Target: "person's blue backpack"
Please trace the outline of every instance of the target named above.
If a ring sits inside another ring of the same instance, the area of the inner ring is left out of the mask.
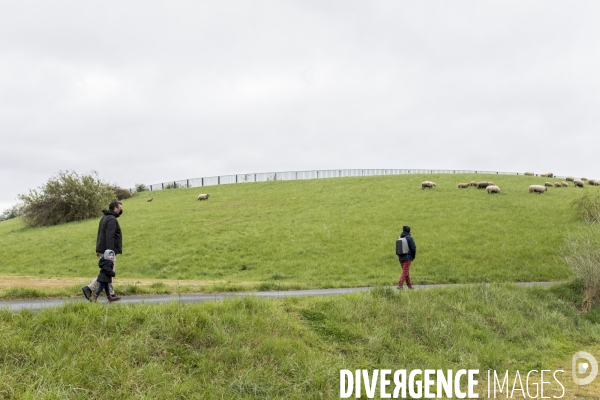
[[[409,253],[409,246],[406,237],[403,238],[401,237],[396,240],[396,254],[399,256],[405,255]]]

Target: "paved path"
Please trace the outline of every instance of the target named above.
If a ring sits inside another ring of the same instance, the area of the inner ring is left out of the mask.
[[[155,295],[131,296],[123,296],[119,304],[141,304],[139,303],[151,304],[166,303],[174,301],[185,303],[197,303],[249,296],[255,296],[264,298],[279,299],[291,296],[321,296],[342,294],[367,291],[373,289],[373,287],[359,287],[354,288],[315,289],[305,290],[272,291],[256,292],[238,292],[207,294],[187,294]],[[58,307],[67,304],[73,304],[87,302],[83,296],[79,299],[69,298],[47,299],[19,300],[12,300],[0,301],[0,309],[9,309],[13,311],[18,311],[26,309],[33,310],[40,310],[46,308]],[[433,285],[413,285],[414,289],[428,289],[432,288],[466,286],[474,284],[435,284]],[[534,286],[541,285],[546,286],[556,284],[561,282],[519,282],[514,284],[518,286]],[[99,298],[99,302],[107,303],[106,298]]]

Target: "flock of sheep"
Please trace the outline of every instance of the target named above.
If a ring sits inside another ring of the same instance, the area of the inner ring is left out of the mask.
[[[600,186],[600,180],[588,179],[584,178],[576,179],[573,177],[566,177],[565,181],[552,183],[550,182],[545,182],[544,185],[529,185],[529,193],[541,193],[546,192],[548,187],[569,187],[569,181],[572,182],[575,187],[584,187],[585,181],[587,181],[588,185]],[[487,194],[500,193],[500,188],[491,181],[482,181],[480,182],[472,181],[469,183],[458,183],[457,188],[462,189],[468,188],[472,186],[476,187],[478,189],[486,189]],[[421,185],[422,189],[437,187],[436,183],[431,181],[424,181]],[[541,174],[540,177],[547,177],[551,178],[555,176],[550,172],[545,174]],[[534,176],[534,172],[525,172],[524,175],[529,176]]]
[[[546,181],[544,185],[529,185],[529,193],[542,193],[547,191],[547,187],[567,187],[569,186],[568,182],[571,181],[575,187],[584,187],[584,182],[587,181],[589,185],[600,186],[600,180],[588,179],[584,178],[578,179],[569,176],[565,178],[565,181],[552,183]],[[473,186],[479,189],[486,189],[487,194],[500,193],[500,188],[490,181],[484,181],[478,182],[472,181],[469,183],[458,183],[457,187],[460,189],[464,189]],[[421,185],[422,189],[437,187],[436,183],[431,181],[424,181]],[[199,194],[196,200],[208,200],[210,194]],[[541,174],[540,177],[547,177],[551,178],[555,176],[550,172],[545,174]],[[534,172],[525,172],[524,176],[534,176]],[[154,198],[149,198],[146,202],[151,202]]]

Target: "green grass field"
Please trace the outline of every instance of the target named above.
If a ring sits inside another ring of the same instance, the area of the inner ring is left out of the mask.
[[[296,399],[339,398],[339,369],[351,369],[480,369],[480,392],[483,399],[486,370],[555,370],[565,365],[575,351],[588,350],[600,343],[600,309],[581,316],[573,305],[579,295],[573,287],[564,284],[553,288],[519,288],[512,285],[489,284],[477,286],[399,292],[392,289],[377,288],[370,292],[343,296],[268,300],[248,298],[201,304],[136,305],[83,303],[39,312],[0,311],[0,397],[24,399],[214,399]],[[569,388],[568,395],[600,390],[599,386]],[[559,376],[565,386],[570,380],[568,371]],[[546,384],[546,397],[552,390],[561,388]]]
[[[116,286],[120,278],[180,279],[179,290],[186,291],[186,280],[200,280],[209,283],[200,290],[230,290],[339,287],[391,285],[397,281],[399,266],[394,251],[394,242],[404,225],[411,225],[419,252],[410,272],[415,283],[454,283],[564,280],[568,275],[560,255],[565,236],[584,225],[573,213],[570,203],[583,193],[600,191],[597,187],[573,188],[550,188],[545,194],[530,194],[527,186],[560,179],[503,175],[440,174],[342,178],[299,181],[278,181],[147,192],[124,201],[124,214],[119,220],[124,233],[124,253],[118,260]],[[0,222],[0,274],[48,277],[94,277],[98,272],[94,252],[98,219],[43,228],[26,228],[20,219]],[[489,195],[484,190],[456,188],[456,183],[492,179],[501,189],[501,194]],[[437,188],[421,190],[420,182],[427,179],[437,182]],[[196,195],[207,191],[212,195],[208,201],[196,201]],[[152,288],[128,288],[129,292],[153,292]],[[165,290],[163,285],[155,285],[158,291]],[[153,202],[146,202],[147,197],[155,197]],[[77,286],[67,290],[78,293]]]

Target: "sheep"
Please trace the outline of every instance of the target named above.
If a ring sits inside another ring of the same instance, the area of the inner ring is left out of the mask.
[[[566,187],[570,186],[569,185],[568,182],[564,181],[560,182],[561,184],[561,186]]]
[[[153,201],[153,198],[149,198],[148,200],[147,198],[147,202],[149,202]]]
[[[468,183],[458,183],[457,187],[460,188],[467,188],[471,185]]]
[[[580,180],[586,182],[584,181],[588,181],[588,179],[583,177],[584,178],[580,178]]]
[[[598,180],[593,179],[589,179],[588,182],[589,185],[600,186],[600,181]]]
[[[493,183],[485,181],[481,181],[483,182],[478,182],[477,187],[477,189],[484,189],[491,184],[493,185]]]
[[[584,182],[581,180],[574,180],[574,182],[573,182],[575,187],[581,187],[583,188],[584,186]]]
[[[477,187],[478,183],[479,182],[473,181],[472,180],[469,184],[469,186],[473,186]]]
[[[542,177],[547,177],[551,178],[553,177],[553,173],[552,172],[548,172],[548,173],[540,175]]]
[[[524,175],[527,176],[534,176],[534,172],[525,172]]]
[[[555,182],[554,185],[554,187],[562,187],[562,184],[559,182]]]
[[[206,200],[208,199],[210,195],[208,194],[202,194],[198,195],[197,201],[198,200]]]
[[[422,182],[422,190],[424,190],[426,188],[431,188],[436,187],[436,184],[433,182],[429,181],[426,181]]]
[[[547,187],[540,185],[530,185],[529,188],[529,192],[532,193],[542,193],[547,191]]]
[[[548,187],[552,187],[553,185],[553,184],[549,182],[546,182],[545,181],[544,186]]]
[[[500,193],[500,188],[498,186],[492,185],[488,185],[486,189],[488,194],[496,193]]]
[[[600,181],[596,180],[595,179],[593,185],[596,186],[600,186]]]
[[[572,182],[576,179],[575,178],[571,176],[567,176],[565,179],[565,181],[570,181]]]

